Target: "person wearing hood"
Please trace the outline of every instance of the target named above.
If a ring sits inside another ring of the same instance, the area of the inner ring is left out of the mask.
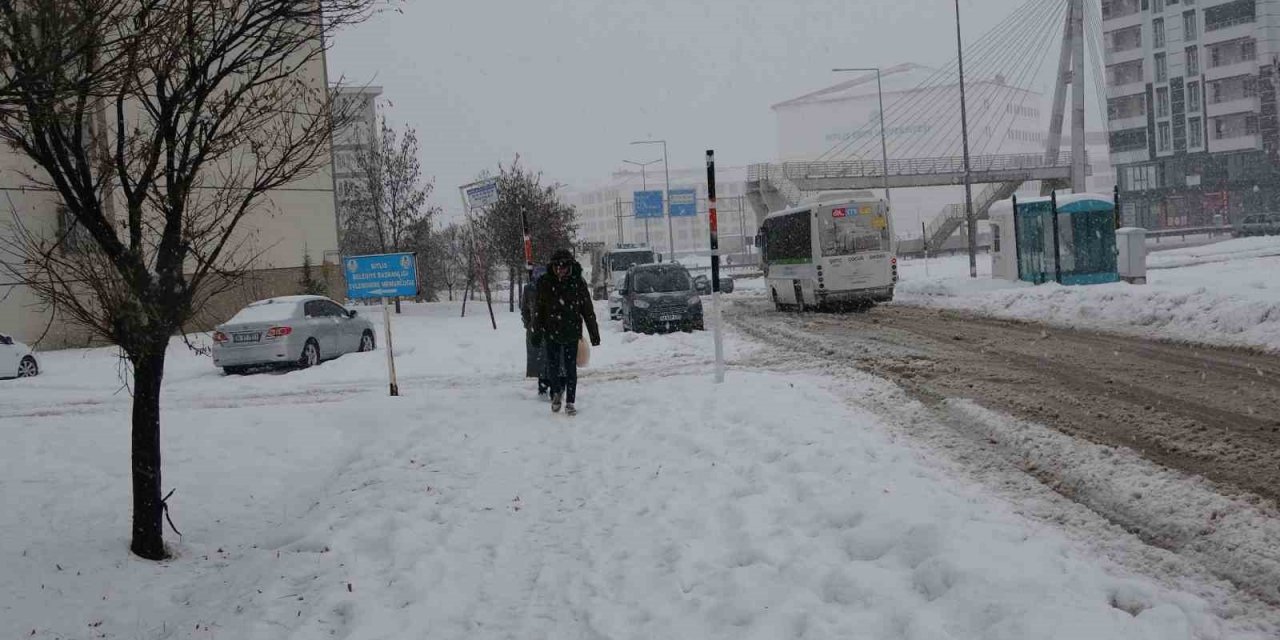
[[[537,284],[546,275],[546,268],[542,266],[536,266],[533,271],[531,279],[523,287],[521,299],[521,312],[522,320],[526,333],[526,378],[537,378],[537,386],[539,398],[548,398],[550,391],[550,380],[546,377],[545,366],[546,358],[543,346],[535,342],[536,327],[534,323],[537,292]]]
[[[582,327],[585,322],[593,346],[600,345],[600,335],[588,286],[582,275],[582,269],[569,250],[562,249],[556,251],[548,265],[547,274],[539,280],[534,310],[535,340],[543,344],[546,361],[546,374],[550,381],[553,412],[559,412],[562,404],[569,415],[576,415],[577,357],[577,346],[582,337]]]

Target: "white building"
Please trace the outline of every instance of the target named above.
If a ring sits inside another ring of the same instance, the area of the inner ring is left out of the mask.
[[[649,166],[644,171],[623,169],[614,172],[607,181],[586,188],[572,189],[567,192],[567,201],[576,207],[578,218],[577,238],[581,242],[603,242],[607,247],[620,243],[646,243],[665,255],[670,254],[672,245],[668,233],[668,222],[665,218],[637,219],[634,213],[634,192],[645,190],[664,190],[665,176],[660,162]],[[718,167],[716,191],[720,249],[732,255],[750,253],[755,232],[754,219],[744,197],[746,167]],[[697,193],[697,217],[672,217],[670,226],[674,234],[676,256],[709,254],[709,227],[706,194],[706,167],[697,169],[675,169],[670,172],[671,190],[695,189]]]
[[[1280,0],[1102,0],[1111,160],[1117,166],[1125,222],[1151,228],[1193,227],[1238,219],[1249,212],[1277,211],[1280,206],[1280,123],[1277,119],[1277,72],[1280,62]]]

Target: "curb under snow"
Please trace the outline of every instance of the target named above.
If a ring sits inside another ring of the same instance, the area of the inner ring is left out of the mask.
[[[966,400],[948,400],[943,404],[954,424],[991,443],[1001,455],[1039,478],[1051,488],[1086,506],[1152,544],[1199,561],[1248,592],[1272,604],[1280,604],[1280,520],[1266,509],[1260,497],[1236,498],[1220,495],[1208,481],[1164,468],[1127,449],[1088,443],[1044,426],[1008,417]]]

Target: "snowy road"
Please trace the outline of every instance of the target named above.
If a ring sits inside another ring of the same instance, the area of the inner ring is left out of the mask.
[[[1095,444],[1098,451],[1129,450],[1158,466],[1215,482],[1204,494],[1251,511],[1248,522],[1234,524],[1250,531],[1241,538],[1219,535],[1234,525],[1220,523],[1212,508],[1189,500],[1175,482],[1167,494],[1122,486],[1133,479],[1117,474],[1076,488],[1069,462],[1039,455],[1044,443],[1019,435],[989,441],[1043,480],[1154,543],[1169,548],[1212,552],[1204,559],[1215,571],[1280,604],[1280,527],[1275,526],[1275,499],[1280,496],[1280,357],[1252,352],[1191,346],[901,305],[881,306],[866,314],[781,314],[763,299],[738,301],[730,311],[731,321],[762,340],[833,362],[844,363],[894,381],[918,399],[941,408],[976,405],[1066,433],[1069,446]]]
[[[1255,639],[1276,637],[1280,613],[1180,555],[1150,547],[1078,506],[1028,489],[1017,496],[993,487],[1019,485],[1026,474],[1001,470],[985,478],[968,475],[909,429],[945,428],[892,384],[789,348],[779,348],[729,332],[729,383],[711,384],[710,335],[635,336],[610,324],[583,380],[578,418],[552,415],[519,374],[524,348],[517,321],[505,313],[494,333],[486,315],[456,318],[456,306],[408,306],[396,323],[403,398],[386,399],[383,353],[359,354],[286,375],[223,376],[205,359],[174,345],[164,403],[165,486],[176,489],[173,514],[185,537],[169,536],[180,556],[159,566],[128,557],[128,400],[109,349],[46,354],[46,376],[15,382],[0,411],[0,559],[0,637],[69,638],[849,638],[920,640]]]

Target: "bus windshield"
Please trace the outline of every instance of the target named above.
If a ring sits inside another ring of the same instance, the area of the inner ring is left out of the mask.
[[[764,221],[765,253],[767,261],[772,264],[801,264],[811,262],[812,256],[810,211],[803,211],[778,217]]]
[[[863,205],[858,207],[852,206],[835,206],[831,212],[821,216],[820,243],[824,257],[830,257],[871,252],[887,252],[891,250],[890,233],[886,214],[880,207]]]
[[[609,260],[611,270],[616,272],[621,271],[627,271],[630,267],[641,264],[649,264],[654,262],[654,255],[652,251],[630,251],[611,254]]]

